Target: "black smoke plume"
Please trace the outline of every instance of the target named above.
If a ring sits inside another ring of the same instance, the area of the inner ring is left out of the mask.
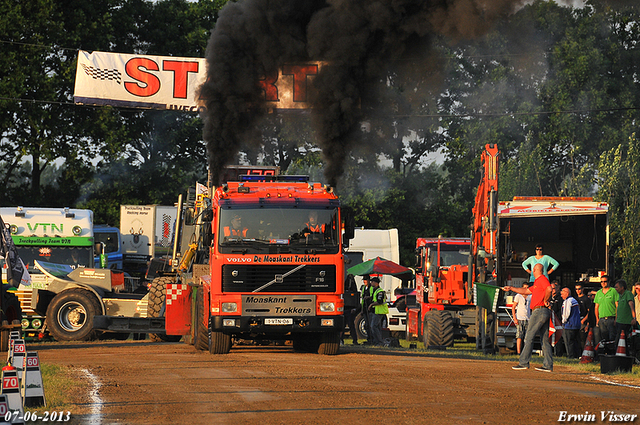
[[[199,91],[207,110],[203,112],[204,138],[207,145],[212,183],[218,185],[223,167],[231,162],[242,147],[259,145],[262,141],[256,124],[265,110],[261,105],[263,97],[257,83],[262,76],[270,74],[286,63],[309,60],[327,62],[315,79],[314,117],[325,161],[325,174],[329,184],[335,187],[359,128],[362,100],[383,69],[416,45],[424,45],[426,49],[434,36],[445,36],[454,40],[474,38],[486,33],[496,21],[504,18],[522,6],[523,0],[242,0],[228,3],[221,11],[207,48],[208,78]]]

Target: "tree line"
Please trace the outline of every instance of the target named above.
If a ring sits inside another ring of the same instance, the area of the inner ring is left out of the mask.
[[[480,154],[486,143],[497,143],[501,152],[500,201],[517,196],[591,196],[610,203],[613,247],[617,274],[633,281],[640,279],[640,165],[640,149],[636,136],[638,122],[640,22],[637,5],[613,7],[606,2],[590,1],[582,8],[572,8],[550,1],[538,0],[524,7],[472,41],[432,37],[425,43],[418,43],[401,60],[390,63],[374,89],[361,102],[362,125],[346,161],[346,169],[336,188],[344,203],[355,209],[357,225],[367,228],[399,228],[402,263],[412,265],[416,237],[468,236],[474,194],[480,178]],[[98,222],[117,224],[120,204],[171,204],[196,181],[207,182],[206,149],[202,139],[202,122],[196,114],[73,105],[73,88],[78,50],[203,57],[219,12],[227,0],[103,0],[88,2],[73,0],[35,0],[27,2],[0,1],[0,126],[0,188],[3,205],[91,208]],[[322,180],[324,161],[310,115],[267,114],[260,125],[263,142],[260,148],[246,147],[237,158],[238,163],[276,165],[289,174],[310,174],[314,180]]]

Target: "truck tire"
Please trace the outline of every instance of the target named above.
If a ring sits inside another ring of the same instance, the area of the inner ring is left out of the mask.
[[[317,352],[323,355],[335,355],[338,353],[340,344],[340,332],[336,331],[331,332],[327,332],[323,333],[320,342]]]
[[[148,317],[164,317],[166,296],[166,289],[167,285],[175,282],[175,277],[169,276],[164,276],[162,277],[158,277],[153,280],[149,289],[148,305],[148,309],[147,311]],[[157,342],[178,342],[183,337],[179,335],[171,335],[150,333],[148,338],[152,341]]]
[[[423,327],[423,337],[425,348],[429,346],[437,346],[452,347],[454,343],[454,332],[453,319],[449,311],[431,310],[425,316]]]
[[[208,328],[204,326],[204,305],[203,292],[202,288],[197,288],[196,293],[196,314],[195,333],[194,331],[195,338],[194,345],[197,350],[203,351],[209,349],[208,332]]]
[[[354,321],[357,335],[358,339],[368,339],[368,336],[366,327],[366,323],[362,313],[361,311],[356,317]]]
[[[231,347],[231,335],[225,334],[221,332],[217,331],[208,332],[208,342],[209,352],[212,354],[229,354]]]
[[[436,310],[433,316],[435,318],[434,322],[434,326],[431,327],[432,334],[435,334],[435,338],[439,341],[439,345],[447,347],[452,347],[454,344],[454,330],[453,319],[450,312],[446,311]]]
[[[62,292],[56,295],[47,308],[45,321],[47,328],[56,341],[85,341],[91,339],[95,336],[95,332],[93,328],[93,320],[94,316],[101,314],[102,309],[99,301],[94,294],[84,289],[74,288]]]
[[[0,323],[5,320],[9,324],[13,324],[14,320],[20,322],[22,316],[22,312],[18,298],[15,294],[4,291],[4,298],[2,303],[3,309],[0,319]],[[1,331],[0,338],[0,351],[4,352],[8,351],[10,328],[5,330]]]

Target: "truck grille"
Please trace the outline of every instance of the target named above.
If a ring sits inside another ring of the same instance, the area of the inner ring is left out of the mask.
[[[260,292],[336,292],[336,271],[334,265],[308,265],[285,277],[281,277],[299,265],[223,265],[223,275],[222,288],[223,292],[251,292],[276,279],[274,283]]]

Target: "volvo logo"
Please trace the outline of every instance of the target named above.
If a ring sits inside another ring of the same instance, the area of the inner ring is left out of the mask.
[[[233,270],[232,273],[231,273],[233,277],[237,277],[239,274],[238,270]]]
[[[324,271],[320,271],[319,275],[322,277],[325,277],[326,273],[326,271],[322,270]]]

